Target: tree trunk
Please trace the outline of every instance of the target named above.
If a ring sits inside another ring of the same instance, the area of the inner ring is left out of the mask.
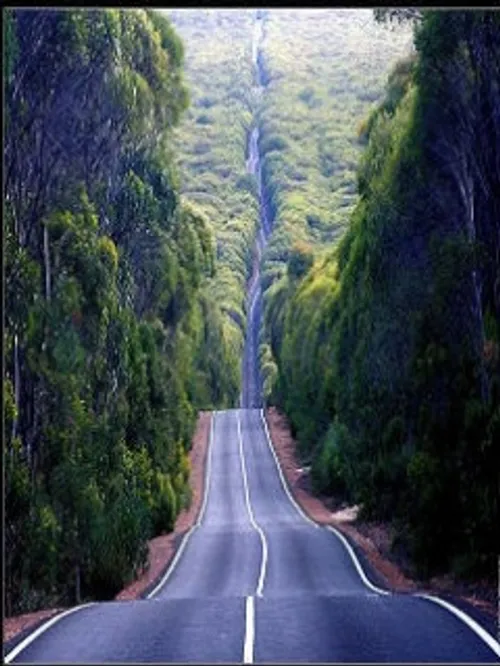
[[[14,336],[14,399],[15,403],[16,413],[13,419],[11,436],[13,441],[17,433],[18,419],[20,396],[21,380],[20,376],[19,359],[19,354],[18,337],[16,333]]]
[[[481,398],[484,403],[488,402],[489,398],[489,383],[484,361],[485,333],[483,312],[482,305],[482,288],[480,278],[477,269],[474,267],[471,274],[473,295],[473,310],[477,328],[475,339],[476,352],[480,375],[480,388]],[[474,185],[472,177],[469,177],[467,182],[468,188],[468,193],[466,205],[466,219],[467,233],[469,240],[472,245],[476,243],[476,227],[475,212]]]
[[[49,240],[48,228],[44,224],[43,237],[43,252],[44,258],[45,280],[45,295],[47,302],[50,302],[51,294],[51,276],[50,263]]]

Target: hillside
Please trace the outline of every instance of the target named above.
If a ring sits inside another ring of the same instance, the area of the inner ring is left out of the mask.
[[[225,315],[224,332],[231,348],[231,363],[235,377],[240,381],[240,362],[246,325],[245,286],[251,265],[252,249],[258,217],[258,205],[255,179],[246,171],[246,157],[248,137],[254,119],[253,72],[251,56],[254,12],[246,10],[184,10],[166,11],[184,42],[186,50],[186,79],[190,93],[191,105],[174,136],[174,143],[181,180],[181,192],[184,199],[194,203],[210,222],[216,242],[217,273],[211,287],[211,294]]]

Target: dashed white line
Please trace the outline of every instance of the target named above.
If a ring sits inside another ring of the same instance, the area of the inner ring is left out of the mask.
[[[253,661],[254,639],[255,635],[255,615],[254,600],[253,596],[246,597],[246,608],[245,631],[243,663],[252,665]]]
[[[72,608],[61,613],[52,618],[29,635],[4,657],[4,662],[8,664],[37,638],[60,620],[67,616],[85,608],[95,604],[93,602]]]
[[[256,595],[260,597],[262,593],[266,571],[268,555],[268,548],[266,539],[264,533],[260,527],[256,522],[254,518],[249,495],[248,485],[245,462],[243,450],[243,445],[239,412],[237,412],[237,422],[239,442],[239,448],[243,479],[245,499],[251,524],[259,534],[262,544],[262,559],[260,573],[256,591]]]
[[[180,546],[176,553],[174,558],[163,577],[150,593],[146,595],[146,599],[151,599],[166,582],[172,574],[188,542],[191,535],[201,524],[206,509],[211,473],[211,468],[212,448],[215,417],[218,412],[214,411],[211,418],[209,443],[207,455],[207,465],[205,475],[205,483],[203,503],[197,521],[189,530],[184,537]]]
[[[315,528],[319,528],[319,525],[309,518],[304,512],[293,497],[284,478],[282,470],[271,442],[267,424],[264,415],[264,410],[260,409],[260,414],[263,424],[267,442],[272,454],[283,487],[290,501],[301,516],[306,522]]]
[[[448,602],[434,596],[425,594],[415,594],[414,596],[426,599],[443,607],[453,614],[463,622],[480,638],[484,641],[497,657],[500,657],[500,643],[495,640],[489,633],[474,620],[463,611],[457,608]]]

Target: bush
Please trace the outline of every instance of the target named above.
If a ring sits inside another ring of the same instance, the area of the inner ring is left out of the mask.
[[[346,471],[343,459],[343,454],[339,445],[339,434],[338,427],[333,423],[329,428],[325,436],[318,446],[318,453],[314,456],[311,471],[311,476],[315,493],[330,495],[342,498],[346,497],[347,486]]]
[[[178,512],[178,502],[169,475],[157,472],[156,477],[155,500],[155,506],[153,514],[153,521],[155,534],[167,533],[173,531]]]

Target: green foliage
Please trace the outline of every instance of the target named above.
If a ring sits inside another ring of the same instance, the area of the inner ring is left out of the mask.
[[[181,202],[169,135],[187,106],[187,92],[182,78],[183,46],[168,20],[153,10],[34,11],[12,10],[9,14],[9,75],[6,85],[6,164],[4,233],[6,245],[6,375],[4,383],[6,435],[6,610],[8,615],[93,598],[111,598],[147,564],[147,539],[172,529],[179,511],[190,503],[188,452],[198,409],[231,403],[238,388],[232,363],[234,344],[223,325],[220,303],[210,295],[215,268],[215,245],[210,218],[195,205]]]
[[[258,215],[257,183],[254,176],[248,173],[245,160],[253,113],[257,102],[254,98],[251,53],[253,13],[247,10],[165,10],[186,43],[186,76],[190,86],[192,107],[175,133],[176,160],[182,172],[181,190],[184,200],[196,204],[201,212],[210,220],[216,248],[215,273],[206,290],[210,294],[212,330],[205,333],[213,340],[217,333],[218,341],[211,349],[210,354],[217,354],[216,347],[222,347],[221,353],[232,368],[217,380],[222,383],[219,399],[225,394],[225,404],[235,404],[239,393],[241,359],[246,322],[246,282],[251,271],[252,251]],[[213,396],[208,404],[216,404]]]
[[[346,495],[346,478],[348,474],[345,462],[342,458],[342,453],[339,444],[339,426],[331,425],[322,442],[320,442],[319,453],[314,459],[311,471],[311,476],[315,492],[322,494],[341,496]]]
[[[284,273],[297,270],[296,277],[302,276],[312,263],[311,258],[302,260],[292,248],[297,243],[308,244],[319,258],[339,242],[357,202],[356,169],[362,152],[357,130],[360,122],[383,95],[384,75],[392,64],[410,49],[411,32],[407,29],[387,39],[387,31],[376,24],[369,11],[323,10],[291,10],[286,12],[267,12],[261,52],[269,81],[264,93],[262,106],[259,110],[260,147],[265,199],[274,229],[264,256],[262,271],[262,284],[269,306],[264,317],[265,339],[270,342],[273,354],[281,343],[276,337],[278,331],[283,331],[285,309],[279,306],[271,307],[275,281],[281,280]],[[409,66],[401,64],[391,80],[392,98],[405,84]],[[296,283],[289,296],[300,286]],[[361,135],[369,134],[366,127]],[[278,357],[274,364],[281,365]]]
[[[156,476],[157,498],[154,508],[153,518],[155,525],[155,533],[170,532],[173,528],[177,512],[177,500],[169,476],[158,472]]]
[[[494,107],[500,72],[498,53],[492,46],[499,30],[498,17],[489,12],[428,12],[424,12],[415,30],[416,57],[400,62],[389,76],[385,99],[372,111],[361,131],[366,147],[358,172],[359,200],[351,216],[349,229],[333,253],[314,264],[276,309],[279,291],[270,285],[265,313],[268,335],[278,362],[277,398],[285,408],[298,435],[302,455],[313,458],[312,473],[316,491],[336,494],[362,504],[364,516],[395,522],[399,541],[411,554],[418,573],[423,576],[449,570],[463,577],[495,577],[498,542],[495,527],[498,521],[498,481],[494,459],[498,439],[499,389],[499,302],[494,293],[498,266],[491,254],[499,249],[493,220],[498,213],[496,198],[482,198],[498,177],[499,114],[483,116]],[[466,158],[461,172],[455,160],[458,153]],[[478,62],[490,62],[487,79]],[[479,144],[483,146],[483,158],[477,159]],[[478,125],[477,118],[485,118],[487,125]]]
[[[292,248],[288,260],[287,269],[288,275],[291,280],[301,278],[309,269],[312,265],[313,261],[313,256],[310,247],[302,243],[296,243]]]

